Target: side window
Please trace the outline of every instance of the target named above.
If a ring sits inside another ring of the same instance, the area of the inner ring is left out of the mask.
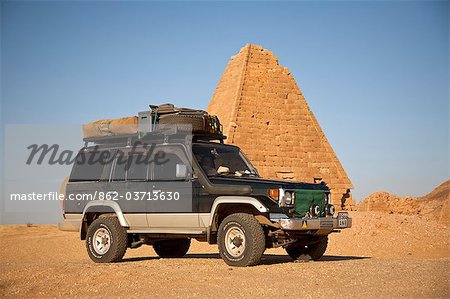
[[[176,176],[176,164],[180,164],[182,163],[180,158],[176,155],[171,153],[165,154],[165,158],[163,163],[153,163],[154,167],[154,180],[173,180],[177,179]]]
[[[138,154],[128,155],[121,151],[117,153],[116,161],[114,171],[112,178],[113,181],[123,181],[127,180],[136,181],[143,181],[147,180],[148,176],[148,164],[149,164],[146,160],[146,156],[142,154]]]
[[[105,166],[110,160],[112,154],[108,151],[95,151],[89,152],[81,152],[78,154],[70,176],[70,181],[99,181],[101,178],[103,170]]]
[[[157,181],[172,180],[185,180],[185,178],[191,174],[190,165],[186,156],[181,148],[175,147],[168,147],[163,150],[160,148],[156,150],[155,154],[152,159],[153,179]],[[184,177],[177,177],[177,168],[180,173],[182,168],[184,168],[184,172],[186,173]],[[158,156],[159,154],[159,158],[155,158]]]
[[[118,151],[117,154],[115,162],[114,172],[112,178],[113,181],[125,181],[126,175],[127,159],[125,153],[121,151]]]
[[[142,181],[147,180],[148,167],[149,163],[146,160],[146,156],[142,154],[135,154],[128,157],[130,165],[127,175],[127,180],[133,180]]]

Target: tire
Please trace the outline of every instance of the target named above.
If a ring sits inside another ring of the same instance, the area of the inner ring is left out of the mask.
[[[328,236],[323,237],[318,243],[315,243],[307,246],[309,247],[306,250],[306,254],[308,254],[311,258],[313,260],[318,260],[323,256],[326,251],[328,242]]]
[[[228,216],[220,223],[218,234],[218,245],[221,258],[230,266],[242,267],[255,265],[259,263],[265,250],[265,234],[260,224],[253,215],[244,213],[237,213]]]
[[[160,118],[158,123],[162,125],[176,125],[178,130],[183,131],[188,131],[192,130],[192,132],[203,131],[203,127],[204,117],[200,115],[192,115],[168,114],[170,115],[165,115]]]
[[[162,258],[179,258],[184,256],[188,251],[190,246],[191,240],[189,239],[171,239],[169,240],[155,241],[153,245],[155,252]]]
[[[100,217],[92,222],[88,229],[86,241],[86,246],[89,257],[96,263],[107,263],[120,261],[123,257],[127,249],[127,232],[120,224],[119,220],[115,217]]]
[[[308,255],[313,260],[319,260],[324,254],[327,248],[328,240],[328,236],[325,236],[317,242],[307,245],[303,243],[295,243],[288,245],[285,249],[289,256],[295,260],[299,258],[302,255]]]
[[[297,260],[303,253],[304,255],[304,248],[301,247],[294,243],[295,244],[288,245],[285,249],[288,254],[292,259]]]

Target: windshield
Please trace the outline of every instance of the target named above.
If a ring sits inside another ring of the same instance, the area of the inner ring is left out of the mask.
[[[193,147],[193,153],[203,170],[207,176],[230,176],[234,177],[247,176],[258,176],[256,169],[255,169],[238,148],[221,144],[195,144]]]

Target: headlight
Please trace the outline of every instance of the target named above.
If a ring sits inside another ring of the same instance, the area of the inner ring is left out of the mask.
[[[279,196],[280,196],[279,201],[279,206],[281,207],[292,206],[294,203],[294,193],[292,192],[286,191],[282,189],[280,189]]]
[[[332,216],[332,214],[333,216],[335,212],[335,208],[334,205],[330,204],[327,204],[326,208],[326,212],[327,214]]]
[[[310,214],[313,216],[319,216],[320,214],[320,207],[318,205],[314,204],[310,206]]]
[[[286,192],[284,197],[284,201],[286,205],[291,205],[293,202],[293,194],[289,192]]]

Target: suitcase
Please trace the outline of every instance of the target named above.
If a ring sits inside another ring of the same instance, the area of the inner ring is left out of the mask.
[[[170,104],[164,104],[158,106],[150,105],[150,111],[139,112],[139,130],[140,128],[139,137],[145,136],[146,133],[160,130],[166,127],[175,127],[180,131],[188,131],[192,130],[192,134],[203,135],[222,135],[222,126],[217,116],[208,115],[210,114],[203,110],[199,110],[184,108],[177,108]]]

